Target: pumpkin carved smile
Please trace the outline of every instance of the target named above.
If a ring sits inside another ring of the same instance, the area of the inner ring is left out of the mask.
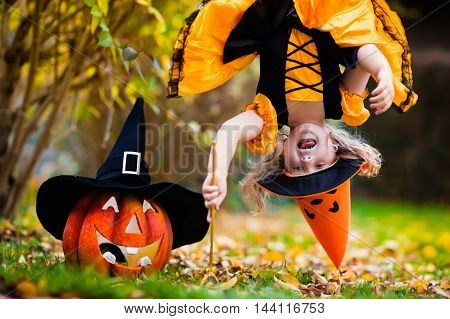
[[[115,264],[117,263],[125,266],[134,267],[140,266],[143,267],[150,266],[155,259],[163,237],[153,243],[143,247],[135,247],[123,246],[115,244],[110,241],[106,238],[97,230],[96,231],[97,238],[100,251],[102,254],[103,258],[111,264]]]

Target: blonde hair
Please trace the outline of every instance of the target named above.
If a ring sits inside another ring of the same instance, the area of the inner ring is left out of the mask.
[[[270,176],[283,173],[284,167],[284,143],[288,136],[279,132],[274,150],[270,154],[260,157],[260,159],[252,163],[249,171],[240,183],[242,197],[245,203],[254,209],[251,213],[259,213],[263,212],[270,193],[261,189],[257,184],[257,181],[264,179]],[[353,134],[339,126],[326,123],[325,128],[329,131],[331,140],[337,147],[337,157],[349,159],[363,159],[365,163],[360,170],[358,174],[369,178],[374,177],[378,174],[382,162],[382,158],[381,154],[378,150],[366,143],[360,134]]]

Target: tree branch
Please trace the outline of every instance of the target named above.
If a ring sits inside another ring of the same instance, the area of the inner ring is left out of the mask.
[[[33,32],[31,48],[31,55],[30,68],[28,73],[22,107],[16,113],[15,125],[13,127],[12,132],[13,140],[10,149],[6,154],[6,161],[0,173],[0,189],[5,189],[7,181],[12,172],[11,171],[20,154],[20,149],[17,147],[21,144],[21,140],[23,137],[23,128],[25,119],[25,115],[28,109],[35,78],[37,72],[40,48],[40,38],[41,30],[39,26],[40,17],[42,8],[42,4],[41,0],[36,0],[36,7],[33,13],[33,20],[36,22],[33,26]]]
[[[65,73],[63,80],[59,85],[55,93],[53,101],[53,107],[44,126],[44,128],[37,141],[33,154],[22,170],[19,175],[18,182],[13,186],[12,195],[8,198],[8,202],[5,208],[8,218],[14,214],[18,204],[18,201],[24,190],[29,178],[32,173],[37,162],[43,152],[47,147],[50,140],[52,130],[55,124],[55,121],[61,108],[62,102],[73,76],[77,73],[76,70],[82,68],[83,64],[80,54],[76,53],[75,54]],[[82,52],[90,31],[86,30],[77,42],[76,52]]]

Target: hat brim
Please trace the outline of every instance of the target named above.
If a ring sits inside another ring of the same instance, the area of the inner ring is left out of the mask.
[[[339,159],[334,165],[326,169],[309,175],[295,177],[287,176],[285,173],[270,177],[258,182],[258,185],[264,189],[279,196],[296,198],[300,197],[304,197],[325,192],[330,191],[337,187],[358,173],[364,161],[357,159]]]
[[[124,191],[138,195],[144,195],[150,198],[163,208],[170,220],[173,233],[173,240],[172,249],[197,242],[203,239],[207,232],[209,227],[207,220],[207,210],[204,205],[204,201],[201,194],[191,191],[178,184],[166,182],[156,183],[143,186],[130,186],[107,180],[98,180],[85,177],[64,175],[51,178],[42,184],[37,194],[36,210],[38,218],[45,229],[56,238],[61,240],[68,217],[76,203],[87,193],[97,190],[109,190]]]

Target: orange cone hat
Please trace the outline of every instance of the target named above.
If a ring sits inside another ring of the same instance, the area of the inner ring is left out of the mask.
[[[319,241],[336,268],[339,268],[344,257],[348,240],[350,220],[350,180],[348,180],[331,191],[306,197],[294,199],[312,230],[314,234]]]
[[[297,204],[312,230],[336,268],[339,268],[344,257],[348,241],[351,208],[350,185],[351,178],[357,174],[364,164],[364,161],[356,159],[339,159],[334,165],[327,169],[309,175],[299,176],[291,176],[285,173],[270,177],[264,180],[258,181],[258,185],[265,190],[279,196],[293,198]]]

